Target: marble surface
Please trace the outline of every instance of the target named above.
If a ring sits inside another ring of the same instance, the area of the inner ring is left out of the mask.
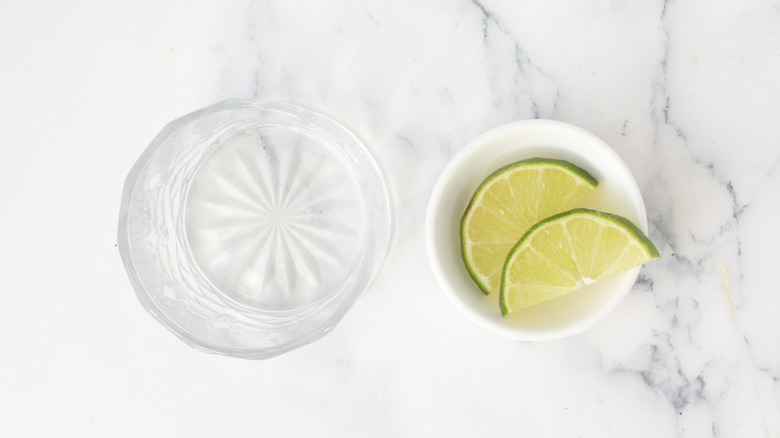
[[[47,2],[36,0],[8,5],[0,16],[0,194],[2,237],[0,244],[0,436],[159,436],[420,437],[424,436],[653,437],[780,437],[780,278],[777,274],[780,161],[780,1],[679,0],[634,2],[622,0],[298,1]],[[187,347],[154,321],[138,304],[114,246],[123,178],[150,140],[169,120],[228,97],[286,99],[321,110],[349,127],[368,144],[384,171],[392,193],[396,227],[391,250],[379,277],[336,329],[322,340],[268,361],[248,361],[206,354]],[[470,139],[502,123],[529,118],[559,119],[590,130],[612,146],[633,171],[645,199],[652,237],[662,257],[645,267],[626,300],[604,320],[586,332],[561,341],[530,344],[496,337],[461,316],[439,290],[426,259],[423,225],[428,196],[441,170]]]

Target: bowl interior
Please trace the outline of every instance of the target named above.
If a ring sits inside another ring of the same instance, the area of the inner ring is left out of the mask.
[[[632,269],[606,281],[588,286],[576,292],[504,317],[500,313],[497,294],[485,297],[466,272],[461,255],[459,241],[460,220],[478,185],[496,169],[519,160],[537,157],[567,160],[585,169],[599,181],[599,186],[586,200],[582,206],[625,216],[646,233],[647,227],[645,211],[641,195],[627,166],[613,150],[601,140],[583,129],[565,123],[547,120],[530,120],[512,123],[487,132],[470,143],[454,158],[441,175],[432,193],[426,220],[426,240],[430,261],[435,275],[444,292],[461,311],[478,324],[501,335],[521,340],[551,340],[573,335],[593,325],[615,307],[630,289],[638,274],[639,268]]]

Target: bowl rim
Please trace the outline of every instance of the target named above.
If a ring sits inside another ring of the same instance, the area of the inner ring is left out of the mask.
[[[448,275],[444,259],[452,260],[452,254],[442,254],[438,240],[437,230],[443,220],[460,222],[461,212],[453,212],[453,206],[443,211],[443,203],[456,187],[463,187],[464,182],[459,182],[458,174],[473,163],[476,157],[487,153],[490,149],[510,136],[528,135],[537,138],[546,138],[550,142],[545,146],[539,143],[542,147],[558,148],[562,151],[572,151],[572,146],[554,144],[553,138],[568,136],[582,139],[585,146],[604,156],[626,182],[626,195],[630,198],[636,218],[631,218],[642,231],[647,233],[647,220],[645,206],[639,189],[629,168],[615,150],[597,136],[582,128],[565,122],[546,119],[532,119],[512,122],[494,128],[478,136],[469,142],[454,156],[441,173],[430,196],[425,222],[426,246],[429,262],[440,289],[447,298],[463,315],[484,329],[504,337],[525,341],[547,341],[561,339],[575,335],[591,327],[601,320],[617,306],[629,292],[637,277],[641,267],[634,268],[621,274],[614,281],[621,290],[616,292],[600,307],[578,322],[546,331],[524,330],[501,323],[474,308],[472,304],[464,300],[457,282]],[[525,149],[529,151],[534,148],[525,145],[518,147],[517,154],[523,155]],[[466,270],[459,251],[457,255],[462,269]],[[485,176],[499,167],[488,171]],[[524,158],[533,158],[531,154]],[[459,236],[452,236],[457,241]]]

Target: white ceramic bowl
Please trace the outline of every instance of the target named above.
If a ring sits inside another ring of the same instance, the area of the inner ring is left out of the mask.
[[[479,184],[496,169],[519,160],[537,157],[567,160],[585,169],[599,181],[599,186],[589,197],[583,206],[621,215],[634,222],[643,232],[647,232],[647,222],[645,209],[641,194],[628,168],[619,156],[602,140],[581,128],[561,122],[548,120],[528,120],[503,125],[480,136],[464,147],[444,170],[434,188],[429,204],[426,221],[426,241],[430,262],[435,275],[443,291],[456,307],[477,324],[497,334],[518,340],[539,341],[559,339],[576,334],[594,325],[618,305],[632,287],[640,270],[639,266],[603,282],[588,286],[576,292],[513,314],[503,318],[498,305],[498,293],[486,297],[467,274],[461,255],[459,240],[460,220],[471,198]]]

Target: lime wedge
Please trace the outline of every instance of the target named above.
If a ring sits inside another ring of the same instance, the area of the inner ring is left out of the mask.
[[[499,303],[503,315],[538,304],[574,291],[586,285],[601,281],[657,258],[659,254],[652,242],[630,220],[617,215],[585,209],[574,209],[546,219],[533,226],[517,243],[510,252],[505,262],[501,284]]]
[[[534,158],[513,163],[498,170],[486,178],[477,189],[461,220],[460,237],[462,258],[471,277],[486,295],[500,290],[501,273],[508,253],[529,228],[540,220],[577,206],[599,183],[584,170],[571,163],[561,160]]]

